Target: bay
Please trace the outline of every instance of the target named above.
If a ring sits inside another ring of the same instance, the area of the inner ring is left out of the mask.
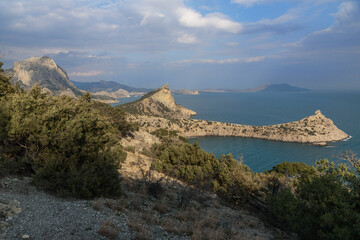
[[[300,93],[202,93],[198,95],[174,95],[176,102],[198,113],[192,118],[199,119],[253,125],[270,125],[299,120],[315,113],[319,108],[325,116],[333,120],[336,126],[351,136],[350,140],[330,143],[328,147],[315,146],[304,144],[235,137],[201,137],[189,139],[190,143],[197,142],[205,151],[214,153],[218,157],[222,154],[232,153],[235,158],[240,159],[254,171],[259,172],[270,169],[277,164],[284,161],[295,162],[302,162],[311,165],[317,160],[326,158],[332,161],[341,162],[335,155],[349,149],[360,154],[360,92],[316,92],[312,91]]]

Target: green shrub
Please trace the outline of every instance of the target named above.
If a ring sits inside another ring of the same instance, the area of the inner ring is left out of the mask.
[[[359,192],[355,190],[353,184],[359,185],[359,180],[357,175],[351,171],[349,171],[345,165],[336,166],[332,163],[326,160],[317,162],[316,173],[305,177],[301,177],[294,182],[293,189],[289,188],[274,195],[268,196],[268,202],[272,213],[282,225],[286,225],[291,230],[296,232],[304,239],[360,239],[360,213]]]
[[[213,154],[203,151],[197,143],[193,144],[181,142],[179,143],[166,144],[158,145],[154,145],[152,151],[155,155],[155,160],[153,164],[154,169],[165,173],[169,175],[180,179],[185,182],[192,184],[199,187],[205,188],[218,193],[225,198],[237,204],[246,201],[248,196],[257,191],[258,185],[256,182],[256,176],[250,169],[233,158],[231,154],[223,155],[217,159]]]
[[[304,163],[294,162],[293,163],[289,162],[283,162],[273,167],[271,171],[264,171],[268,173],[273,172],[277,173],[281,175],[290,176],[294,176],[298,175],[301,176],[305,176],[312,175],[316,173],[316,169],[314,167],[308,166]]]
[[[92,102],[85,98],[78,100],[64,96],[55,97],[42,93],[40,87],[34,87],[31,91],[24,93],[14,93],[8,96],[3,102],[0,114],[0,121],[5,123],[7,142],[1,144],[4,152],[8,157],[1,160],[3,166],[20,170],[29,174],[34,174],[34,182],[47,190],[58,194],[86,198],[101,196],[113,196],[120,193],[120,186],[118,170],[122,161],[126,158],[126,155],[117,144],[120,138],[137,127],[126,122],[124,112],[112,108],[108,105]]]

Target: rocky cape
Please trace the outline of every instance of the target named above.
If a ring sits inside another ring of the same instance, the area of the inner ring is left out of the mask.
[[[350,137],[346,133],[341,130],[334,124],[332,120],[324,116],[319,109],[313,115],[293,122],[264,126],[255,126],[202,120],[190,119],[190,116],[196,113],[176,104],[167,84],[162,87],[154,91],[135,102],[119,106],[129,112],[129,120],[138,123],[142,129],[149,132],[153,132],[160,128],[166,129],[170,131],[176,131],[181,136],[188,138],[206,136],[227,136],[246,137],[280,141],[291,142],[306,143],[325,146],[327,142],[340,141]]]

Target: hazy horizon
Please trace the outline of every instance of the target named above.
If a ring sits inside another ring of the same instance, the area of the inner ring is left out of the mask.
[[[358,1],[323,0],[319,1],[299,0],[230,0],[226,1],[210,0],[128,0],[64,1],[14,0],[0,2],[0,56],[5,68],[11,68],[14,61],[46,55],[54,59],[58,65],[66,70],[72,81],[98,81],[103,80],[114,81],[134,87],[156,88],[168,82],[172,89],[207,89],[211,88],[224,89],[248,89],[267,84],[287,83],[293,86],[317,90],[360,90],[360,5]]]

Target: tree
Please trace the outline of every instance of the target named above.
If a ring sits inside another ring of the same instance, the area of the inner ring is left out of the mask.
[[[269,195],[268,202],[273,216],[277,218],[282,225],[288,226],[291,230],[296,232],[304,239],[360,239],[360,212],[359,193],[353,184],[359,184],[359,177],[345,166],[341,164],[337,166],[327,160],[316,161],[316,173],[310,175],[302,176],[288,188],[275,194]]]
[[[15,91],[15,90],[12,86],[10,82],[10,77],[5,75],[4,70],[2,68],[3,64],[4,63],[0,62],[0,98],[1,98]]]

